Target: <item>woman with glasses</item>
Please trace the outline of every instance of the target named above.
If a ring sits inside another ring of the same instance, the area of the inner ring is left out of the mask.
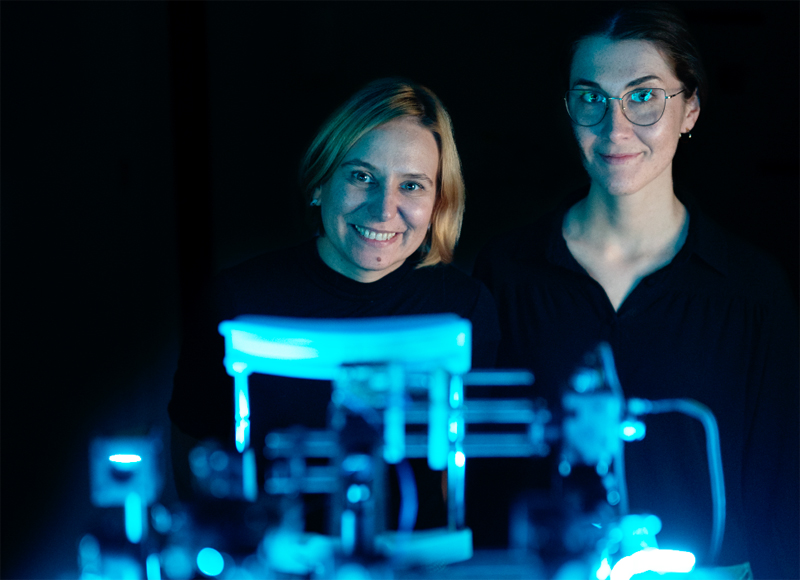
[[[705,101],[705,76],[697,51],[682,19],[669,8],[629,4],[597,20],[573,43],[565,103],[590,186],[567,199],[557,211],[535,224],[492,242],[476,261],[475,275],[486,283],[497,300],[503,336],[498,363],[501,367],[529,367],[536,377],[536,391],[558,407],[561,390],[586,353],[603,340],[611,346],[624,396],[648,399],[693,399],[710,408],[719,424],[725,491],[717,494],[717,512],[713,506],[704,433],[699,421],[675,414],[645,416],[645,440],[625,444],[629,513],[654,513],[662,519],[659,547],[689,550],[697,554],[699,566],[738,566],[737,573],[752,569],[757,577],[798,578],[798,365],[797,312],[783,275],[772,259],[716,227],[673,183],[672,162],[680,142],[690,138]],[[609,494],[609,504],[621,499]]]

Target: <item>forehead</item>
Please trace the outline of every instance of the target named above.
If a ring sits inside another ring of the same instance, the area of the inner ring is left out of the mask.
[[[570,73],[570,87],[580,79],[590,81],[600,84],[602,88],[616,92],[632,80],[651,75],[659,77],[666,84],[673,85],[679,82],[671,67],[654,43],[644,40],[613,40],[603,37],[590,37],[580,42],[573,58]]]
[[[372,129],[360,138],[351,148],[346,157],[369,155],[388,156],[410,156],[424,158],[432,155],[434,162],[438,161],[438,147],[432,132],[421,124],[416,118],[407,116],[395,119]]]

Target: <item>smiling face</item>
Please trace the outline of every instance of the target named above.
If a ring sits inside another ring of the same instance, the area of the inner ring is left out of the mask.
[[[332,269],[352,279],[363,282],[372,282],[397,269],[425,240],[436,198],[436,187],[439,162],[439,150],[433,134],[412,117],[401,117],[375,128],[358,140],[348,152],[329,180],[314,191],[314,199],[319,201],[325,234],[317,242],[320,257]]]
[[[629,195],[645,189],[672,188],[672,162],[681,133],[690,132],[699,114],[699,102],[695,96],[682,93],[666,101],[666,107],[662,118],[652,126],[636,126],[625,118],[621,109],[620,101],[612,100],[602,122],[592,127],[573,126],[585,167],[591,179],[592,189],[614,195]],[[570,89],[594,89],[610,97],[620,97],[631,90],[639,88],[662,88],[671,96],[684,88],[670,65],[652,42],[641,40],[610,40],[604,37],[589,37],[580,42],[573,59],[570,74]]]

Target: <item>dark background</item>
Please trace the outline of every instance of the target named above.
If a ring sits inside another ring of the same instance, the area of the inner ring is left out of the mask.
[[[4,2],[0,5],[1,205],[0,307],[2,311],[0,515],[1,578],[76,576],[76,546],[93,512],[89,502],[87,447],[91,436],[144,433],[154,426],[168,433],[166,410],[180,337],[181,309],[211,272],[261,252],[293,243],[305,237],[301,200],[295,183],[299,159],[318,126],[345,98],[369,80],[386,75],[405,75],[435,90],[452,114],[468,190],[468,206],[456,265],[469,272],[476,252],[489,237],[534,219],[585,180],[561,98],[565,89],[560,55],[574,15],[589,8],[583,3],[168,3]],[[783,265],[798,296],[798,21],[798,2],[695,2],[682,5],[706,62],[712,86],[691,141],[681,143],[675,168],[676,183],[693,193],[702,208],[718,222],[774,255]],[[163,500],[175,501],[169,470]]]

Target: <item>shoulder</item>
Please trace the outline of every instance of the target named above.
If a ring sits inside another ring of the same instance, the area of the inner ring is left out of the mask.
[[[702,247],[697,253],[723,274],[720,290],[728,294],[744,298],[768,308],[792,303],[787,274],[773,256],[749,242],[721,227],[707,218],[698,216],[702,239]]]
[[[231,267],[222,270],[216,275],[217,285],[223,286],[231,291],[259,289],[272,286],[285,286],[302,275],[304,265],[315,256],[314,240],[307,240],[300,244],[285,248],[270,251],[248,259]]]
[[[409,280],[418,292],[423,289],[440,300],[450,302],[454,305],[474,304],[480,297],[482,293],[488,293],[483,283],[450,264],[439,264],[415,269],[410,273]]]
[[[510,283],[520,276],[528,277],[532,275],[537,278],[544,272],[552,269],[551,257],[557,253],[560,233],[561,212],[549,212],[534,222],[494,237],[484,246],[477,256],[472,274],[484,282],[494,292],[498,283]]]
[[[251,312],[279,314],[297,302],[299,297],[308,293],[308,285],[306,270],[308,262],[313,256],[314,242],[311,240],[298,245],[261,254],[219,272],[212,281],[211,290],[215,301],[227,310],[236,313]]]

